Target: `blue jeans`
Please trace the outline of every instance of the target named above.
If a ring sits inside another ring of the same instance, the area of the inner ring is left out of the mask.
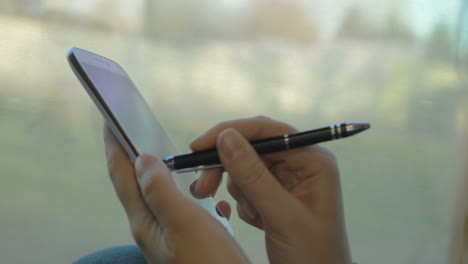
[[[80,258],[72,264],[146,264],[146,261],[142,253],[139,248],[135,245],[123,245],[99,250],[88,255]]]

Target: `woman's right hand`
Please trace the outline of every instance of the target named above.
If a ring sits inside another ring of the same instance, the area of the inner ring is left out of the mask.
[[[237,202],[237,211],[240,218],[265,232],[267,252],[271,263],[305,263],[338,264],[351,263],[351,259],[345,225],[339,174],[334,156],[328,151],[318,146],[314,146],[266,155],[259,157],[248,142],[253,140],[297,132],[292,126],[263,117],[235,120],[221,123],[212,128],[192,142],[191,147],[193,151],[197,151],[217,147],[224,169],[229,173],[228,190]],[[205,171],[196,184],[193,193],[200,197],[214,194],[219,186],[223,171],[219,169]]]

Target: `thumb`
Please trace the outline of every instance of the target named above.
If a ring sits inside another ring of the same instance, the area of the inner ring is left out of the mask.
[[[163,161],[156,157],[148,155],[140,155],[135,162],[135,169],[140,191],[147,206],[160,223],[161,224],[166,227],[173,228],[178,228],[186,226],[183,220],[187,212],[194,209],[191,202],[178,190],[167,167]]]
[[[230,128],[220,133],[217,139],[217,146],[221,160],[225,169],[229,174],[232,180],[239,188],[248,200],[265,219],[276,219],[276,221],[285,217],[285,210],[290,209],[293,202],[293,198],[282,186],[270,172],[247,140],[234,129]]]

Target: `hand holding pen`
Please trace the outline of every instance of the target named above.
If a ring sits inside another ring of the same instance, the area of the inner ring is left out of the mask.
[[[264,231],[267,251],[270,262],[281,263],[351,263],[344,219],[339,173],[334,155],[327,150],[317,145],[312,145],[306,148],[296,148],[295,150],[275,152],[259,156],[250,143],[260,139],[270,138],[278,135],[295,134],[297,130],[286,124],[263,117],[224,122],[212,128],[194,141],[190,146],[194,152],[216,148],[223,168],[204,170],[198,181],[193,184],[192,192],[197,197],[214,196],[222,179],[223,170],[228,173],[228,191],[236,201],[236,207],[239,217],[247,223]],[[221,211],[226,212],[230,207],[226,204],[219,204]]]
[[[263,117],[224,122],[212,128],[191,143],[191,147],[194,152],[216,148],[223,168],[204,170],[192,189],[193,194],[200,198],[216,194],[224,169],[228,174],[228,190],[237,203],[236,207],[239,217],[247,223],[264,231],[268,258],[271,263],[308,263],[313,262],[327,264],[334,263],[351,264],[351,259],[345,227],[339,172],[336,161],[332,153],[317,145],[266,154],[260,157],[249,142],[279,135],[288,135],[297,133],[296,129],[286,124]],[[161,256],[174,263],[249,263],[241,249],[223,227],[212,217],[177,190],[166,165],[158,158],[145,155],[138,157],[134,170],[130,160],[110,130],[106,127],[105,134],[106,153],[112,182],[129,219],[132,233],[149,263],[156,262]],[[226,201],[219,201],[218,206],[219,212],[229,218],[231,207]]]

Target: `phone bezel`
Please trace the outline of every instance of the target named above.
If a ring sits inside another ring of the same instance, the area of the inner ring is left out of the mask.
[[[87,63],[99,67],[104,70],[117,74],[121,74],[133,82],[128,75],[118,63],[94,53],[90,52],[75,47],[68,50],[67,57],[68,61],[75,74],[104,117],[107,124],[125,150],[131,161],[134,162],[139,155],[140,154],[110,109],[88,76],[80,62]],[[101,61],[102,63],[97,63],[97,61]],[[140,93],[137,89],[136,92]],[[105,67],[102,67],[104,63]]]

